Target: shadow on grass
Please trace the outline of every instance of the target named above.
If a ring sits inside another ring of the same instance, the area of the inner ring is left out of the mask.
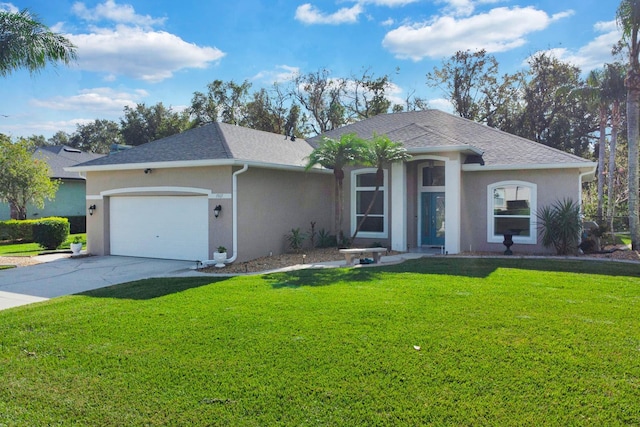
[[[312,269],[281,273],[272,273],[262,277],[274,289],[308,286],[312,287],[333,285],[342,282],[361,282],[379,278],[386,273],[436,275],[442,275],[478,278],[486,278],[500,268],[505,268],[545,272],[559,272],[579,274],[594,274],[614,276],[640,277],[640,264],[595,261],[591,260],[568,260],[547,258],[543,259],[497,258],[427,257],[415,260],[411,260],[398,264],[378,267],[326,269]]]
[[[141,280],[97,289],[76,294],[96,298],[108,298],[138,300],[148,300],[182,292],[191,289],[223,281],[228,279],[228,277],[211,278],[211,277],[191,277],[187,278],[154,278]]]

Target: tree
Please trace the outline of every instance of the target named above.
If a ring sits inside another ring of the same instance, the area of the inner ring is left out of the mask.
[[[27,204],[32,203],[38,207],[43,209],[45,199],[53,200],[59,185],[58,181],[51,180],[49,176],[49,168],[46,162],[32,158],[32,147],[24,138],[13,144],[7,136],[0,135],[0,199],[10,204],[15,214],[15,219],[25,220],[27,216]]]
[[[233,81],[227,82],[220,80],[215,80],[207,85],[207,93],[196,91],[192,98],[191,105],[188,111],[193,118],[194,122],[194,126],[199,126],[213,122],[222,122],[244,126],[246,122],[246,111],[251,83],[245,80],[242,84],[238,84]]]
[[[19,12],[0,11],[0,75],[4,77],[19,69],[27,69],[32,74],[42,69],[49,63],[55,64],[59,61],[67,65],[76,58],[76,47],[67,39],[61,35],[53,32],[26,9]]]
[[[53,136],[48,139],[48,145],[56,146],[65,145],[69,145],[70,135],[63,131],[57,131]]]
[[[629,61],[625,83],[627,90],[627,99],[626,103],[627,117],[628,159],[629,193],[629,223],[633,250],[640,250],[640,231],[638,199],[639,195],[638,166],[638,146],[640,119],[640,38],[640,0],[622,0],[618,8],[616,16],[618,24],[623,30],[623,38],[622,43],[627,47]]]
[[[76,124],[76,130],[70,137],[68,142],[71,147],[88,152],[106,154],[110,152],[111,145],[122,143],[122,139],[119,126],[116,122],[104,119],[97,119],[92,122],[85,124]]]
[[[341,135],[339,140],[325,137],[320,145],[311,152],[306,167],[307,171],[316,165],[319,165],[333,170],[335,181],[334,191],[335,199],[335,217],[334,227],[338,237],[339,241],[343,241],[344,237],[342,228],[343,216],[343,192],[344,166],[365,162],[364,153],[366,149],[366,143],[354,133],[350,133]]]
[[[376,167],[375,189],[370,202],[357,226],[351,238],[353,242],[375,204],[380,188],[384,183],[384,168],[394,162],[409,160],[411,157],[401,143],[392,142],[387,136],[374,134],[372,140],[368,142],[366,150],[363,154],[365,164],[371,165]]]
[[[343,79],[330,78],[330,71],[323,69],[315,72],[304,75],[297,75],[292,80],[293,87],[290,93],[293,97],[310,115],[310,120],[306,124],[308,128],[303,132],[306,134],[322,134],[346,124],[346,113],[342,99],[345,95],[347,82]]]
[[[120,119],[120,133],[125,144],[136,146],[152,141],[182,132],[190,127],[188,112],[175,112],[170,108],[166,108],[161,102],[149,107],[142,103],[137,104],[135,108],[125,106],[124,111],[124,117]]]
[[[381,114],[387,113],[393,104],[386,96],[386,91],[391,87],[391,81],[387,75],[375,79],[373,75],[369,70],[364,70],[361,77],[353,76],[347,86],[352,90],[346,90],[345,99],[350,99],[350,102],[346,103],[345,107],[349,114],[350,120],[359,121]]]

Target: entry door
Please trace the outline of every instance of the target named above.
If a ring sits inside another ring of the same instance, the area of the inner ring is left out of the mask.
[[[421,237],[421,246],[444,246],[445,242],[445,193],[441,192],[422,192],[421,211],[422,224]]]

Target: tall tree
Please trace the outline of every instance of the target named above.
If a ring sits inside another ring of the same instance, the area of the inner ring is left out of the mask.
[[[391,81],[387,75],[376,78],[371,71],[367,69],[363,71],[362,76],[352,76],[346,87],[348,88],[345,92],[345,100],[350,100],[344,104],[350,119],[357,122],[377,115],[387,113],[392,106],[392,102],[387,98],[386,94],[391,86]]]
[[[366,149],[363,155],[364,163],[376,167],[375,189],[371,199],[364,213],[362,218],[357,224],[351,239],[353,241],[368,217],[375,204],[380,188],[384,183],[384,168],[395,162],[409,160],[411,157],[403,146],[399,143],[391,141],[387,136],[381,135],[374,135],[372,140],[368,141]]]
[[[341,135],[339,140],[325,137],[320,145],[312,151],[309,157],[306,168],[308,170],[314,166],[319,165],[333,170],[335,181],[334,191],[335,201],[335,207],[334,228],[339,241],[344,241],[344,236],[342,228],[343,218],[343,192],[344,166],[366,162],[364,155],[366,148],[366,143],[354,133],[350,133]]]
[[[15,213],[15,219],[23,220],[27,218],[27,204],[32,203],[40,208],[44,207],[45,199],[53,200],[59,185],[59,181],[51,180],[49,176],[49,167],[46,162],[32,157],[33,146],[28,141],[23,139],[14,143],[6,136],[0,134],[0,200],[7,202],[12,206],[12,214]]]
[[[98,153],[105,154],[109,153],[112,144],[118,144],[122,143],[122,139],[119,126],[116,122],[104,119],[97,119],[92,122],[84,124],[76,124],[76,130],[70,137],[68,142],[70,146],[86,152]]]
[[[48,139],[48,144],[53,146],[68,145],[70,139],[70,135],[63,131],[57,131],[53,136]]]
[[[207,85],[207,93],[196,91],[193,95],[189,112],[193,118],[195,126],[199,126],[213,122],[222,122],[244,126],[246,123],[246,107],[249,100],[249,90],[252,84],[248,81],[238,84],[233,81],[225,82],[221,80],[215,80]]]
[[[124,111],[124,117],[120,119],[120,130],[123,139],[126,144],[135,146],[182,132],[190,127],[189,117],[187,112],[175,112],[170,108],[166,108],[161,102],[149,107],[143,103],[137,104],[135,108],[125,106]]]
[[[329,70],[322,69],[315,72],[309,73],[305,75],[297,75],[292,80],[292,88],[291,93],[294,98],[310,115],[309,120],[307,122],[308,129],[303,132],[306,134],[321,134],[339,127],[346,123],[346,113],[342,98],[345,96],[347,83],[345,79],[331,78]]]
[[[638,167],[639,157],[638,145],[640,118],[640,0],[622,0],[618,8],[616,16],[618,24],[622,29],[623,33],[622,43],[626,45],[629,60],[625,82],[627,93],[626,107],[627,113],[628,161],[629,191],[629,223],[633,250],[640,250],[640,231],[638,199],[639,195]]]
[[[39,21],[37,16],[30,13],[27,9],[17,12],[0,11],[0,75],[4,77],[19,69],[27,69],[32,74],[42,69],[48,64],[56,64],[60,62],[68,64],[76,58],[76,48],[68,39],[61,35],[53,32],[45,25]]]

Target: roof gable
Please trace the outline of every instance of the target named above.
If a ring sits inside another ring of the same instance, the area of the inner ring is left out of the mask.
[[[82,179],[77,173],[64,171],[64,168],[74,166],[78,164],[93,160],[105,156],[101,154],[89,153],[67,146],[46,146],[38,148],[32,156],[36,159],[44,160],[48,165],[50,169],[50,177],[62,179]]]

